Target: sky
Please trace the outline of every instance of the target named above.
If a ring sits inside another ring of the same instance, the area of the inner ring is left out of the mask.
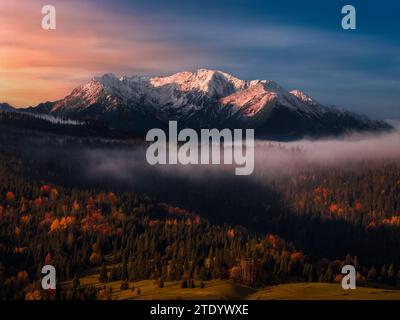
[[[243,79],[263,79],[274,80],[289,90],[300,89],[324,104],[334,105],[378,118],[400,118],[400,2],[387,0],[328,0],[324,1],[264,0],[79,0],[0,0],[0,102],[7,102],[18,107],[35,105],[41,102],[63,98],[76,86],[104,73],[112,72],[118,75],[164,75],[176,72],[208,68],[222,70]],[[57,30],[42,30],[41,25],[41,8],[48,3],[56,7]],[[342,30],[342,6],[352,4],[357,11],[357,30]]]

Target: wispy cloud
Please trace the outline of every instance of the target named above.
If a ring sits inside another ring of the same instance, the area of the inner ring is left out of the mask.
[[[58,99],[67,93],[74,85],[95,75],[107,72],[126,73],[151,73],[157,71],[169,71],[202,62],[203,58],[189,48],[159,40],[146,25],[144,17],[114,13],[97,7],[76,1],[53,1],[57,11],[57,29],[52,31],[41,30],[40,24],[42,16],[40,12],[42,5],[41,1],[34,0],[23,4],[7,0],[0,8],[0,14],[4,28],[0,28],[0,99],[21,106],[35,103],[48,99]]]

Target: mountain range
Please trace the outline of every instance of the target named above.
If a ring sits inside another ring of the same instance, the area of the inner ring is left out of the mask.
[[[95,120],[107,124],[110,128],[144,135],[151,128],[167,128],[169,120],[176,120],[181,128],[188,127],[196,129],[205,128],[254,128],[257,136],[262,137],[285,139],[313,136],[335,135],[353,131],[377,131],[391,129],[390,125],[383,121],[373,120],[367,117],[321,104],[308,95],[299,90],[287,91],[274,81],[266,80],[242,80],[222,71],[202,69],[192,72],[181,72],[169,76],[153,77],[136,76],[119,78],[112,74],[105,74],[75,88],[71,93],[61,100],[43,103],[23,110],[37,114],[44,114],[77,120]],[[6,109],[9,105],[4,104]]]

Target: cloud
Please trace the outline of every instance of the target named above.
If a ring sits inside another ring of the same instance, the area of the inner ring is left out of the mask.
[[[294,172],[289,169],[296,170],[317,167],[345,167],[354,168],[357,163],[363,162],[378,163],[383,160],[387,161],[400,160],[400,130],[394,132],[378,134],[352,134],[336,138],[330,138],[315,140],[303,140],[285,143],[274,143],[258,141],[255,150],[256,157],[255,170],[256,174],[261,175],[269,173],[290,174]]]
[[[291,175],[308,168],[331,167],[337,167],[355,169],[360,162],[377,163],[384,161],[400,160],[400,130],[394,132],[378,134],[352,134],[337,138],[314,140],[303,140],[285,143],[268,141],[256,141],[254,152],[255,158],[254,173],[247,178],[262,178],[278,175]],[[178,178],[200,182],[211,177],[223,179],[228,176],[233,179],[243,179],[239,176],[235,176],[235,165],[160,165],[150,166],[145,159],[145,147],[132,147],[126,146],[122,148],[102,149],[79,151],[79,157],[83,172],[89,180],[95,177],[112,181],[122,181],[131,183],[132,187],[139,187],[143,184],[148,185],[153,179],[157,180],[164,176],[165,180]]]
[[[0,99],[20,106],[31,105],[42,101],[59,99],[69,93],[73,87],[99,74],[110,72],[120,75],[144,74],[148,75],[163,74],[206,67],[224,70],[245,79],[264,78],[275,80],[288,89],[299,88],[309,93],[322,103],[333,104],[378,117],[400,117],[399,68],[400,44],[391,38],[387,39],[380,33],[344,32],[340,28],[335,12],[337,4],[316,4],[310,1],[305,5],[293,4],[282,10],[285,5],[257,1],[250,7],[243,1],[204,2],[196,4],[176,0],[166,3],[155,0],[147,2],[127,1],[66,1],[54,0],[58,17],[58,30],[47,32],[40,28],[42,2],[37,0],[22,3],[9,0],[3,0],[0,13],[4,27],[0,29]],[[316,12],[308,12],[309,5],[315,7]],[[328,28],[326,22],[322,21],[325,15],[329,21]]]
[[[0,9],[3,24],[7,28],[1,28],[0,33],[1,44],[0,49],[0,96],[12,104],[19,106],[62,98],[75,85],[96,75],[108,72],[123,73],[150,73],[156,71],[165,71],[202,62],[203,58],[188,48],[181,47],[176,43],[170,43],[157,39],[148,23],[145,23],[146,17],[113,13],[85,2],[71,1],[52,1],[57,11],[57,29],[52,31],[44,31],[40,25],[42,16],[40,12],[42,3],[36,0],[17,4],[13,1],[8,0],[2,2]]]

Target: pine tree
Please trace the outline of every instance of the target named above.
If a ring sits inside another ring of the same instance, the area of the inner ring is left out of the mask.
[[[128,269],[127,264],[125,261],[122,266],[121,275],[121,280],[127,280],[128,278]]]
[[[110,273],[109,281],[114,281],[118,280],[118,274],[117,270],[115,266],[113,266]]]
[[[76,273],[73,279],[72,284],[72,288],[75,289],[75,290],[80,288],[80,280],[78,274]]]
[[[391,264],[387,272],[387,280],[390,285],[396,285],[396,272],[395,268],[393,264]]]
[[[181,284],[181,288],[187,288],[188,287],[187,282],[187,280],[186,279],[182,279]]]
[[[124,290],[128,290],[129,288],[129,283],[127,279],[126,280],[122,280],[121,283],[120,289],[121,291]]]
[[[386,265],[384,265],[381,270],[381,278],[383,282],[386,282],[388,277],[387,276],[387,269]]]
[[[347,254],[346,257],[345,261],[345,265],[353,265],[353,259],[350,254]]]
[[[200,273],[199,277],[201,281],[206,281],[208,279],[207,272],[204,266],[203,266],[200,271]]]
[[[104,263],[103,262],[99,277],[99,281],[102,283],[104,283],[108,282],[108,276],[107,269]]]
[[[318,280],[318,276],[316,270],[316,268],[315,267],[311,265],[309,269],[308,282],[317,282]]]
[[[329,266],[325,274],[323,281],[329,283],[333,282],[334,278],[334,277],[331,266]]]
[[[368,273],[367,277],[368,281],[376,281],[377,279],[377,270],[373,267],[372,266]]]

